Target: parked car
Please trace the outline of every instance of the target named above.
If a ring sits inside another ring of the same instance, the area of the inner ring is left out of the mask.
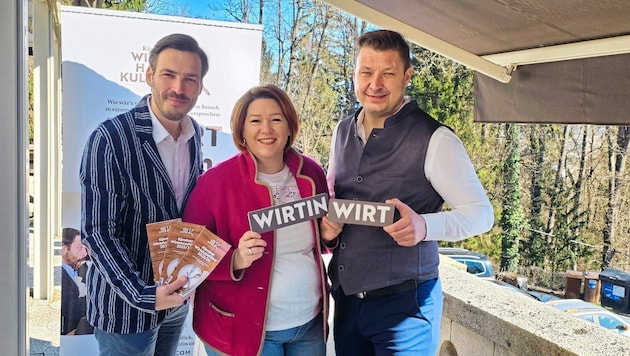
[[[562,298],[558,296],[551,293],[547,293],[539,291],[533,290],[528,290],[527,293],[528,293],[538,300],[544,303],[545,303],[552,300],[558,300],[562,299]]]
[[[486,255],[461,248],[439,247],[438,252],[466,265],[468,272],[482,278],[489,279],[495,279],[494,271],[491,260]]]
[[[532,298],[540,302],[545,303],[552,300],[560,300],[561,298],[553,294],[547,293],[542,292],[534,290],[527,290],[523,289],[511,284],[500,280],[494,279],[489,281],[495,284],[505,288],[514,293],[524,295],[530,298]]]
[[[612,312],[607,309],[595,304],[578,299],[561,299],[547,302],[547,304],[569,313],[575,316],[594,323],[610,330],[626,336],[630,336],[630,318]]]
[[[513,293],[522,295],[526,297],[538,300],[536,297],[530,294],[526,291],[506,282],[494,279],[489,279],[488,281],[504,288]]]

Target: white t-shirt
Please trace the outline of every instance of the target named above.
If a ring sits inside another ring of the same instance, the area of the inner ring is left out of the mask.
[[[303,325],[314,318],[321,310],[321,291],[319,272],[319,266],[313,255],[315,249],[313,231],[311,227],[311,222],[303,222],[276,230],[274,262],[271,279],[271,287],[267,317],[266,330],[271,331],[284,330]],[[286,165],[283,170],[274,174],[258,173],[258,179],[270,187],[273,197],[273,204],[278,205],[301,199],[295,178]]]

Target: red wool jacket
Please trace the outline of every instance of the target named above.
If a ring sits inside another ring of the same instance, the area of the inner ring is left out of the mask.
[[[247,212],[272,206],[271,192],[266,185],[256,180],[257,170],[256,163],[249,152],[242,152],[209,170],[199,177],[197,184],[189,196],[183,215],[183,221],[202,224],[233,246],[204,283],[197,288],[194,299],[193,327],[197,335],[207,344],[219,352],[231,355],[248,356],[260,354],[264,340],[265,325],[274,255],[275,231],[263,233],[262,237],[267,243],[266,254],[241,273],[234,275],[233,270],[234,252],[243,233],[249,230]],[[324,170],[311,159],[291,149],[285,153],[284,161],[295,177],[302,198],[328,192]],[[320,265],[321,294],[323,309],[324,336],[327,336],[328,295],[327,280],[321,257],[321,246],[317,221],[312,221],[316,250],[313,255]]]

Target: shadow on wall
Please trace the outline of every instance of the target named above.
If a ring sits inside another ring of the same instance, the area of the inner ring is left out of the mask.
[[[443,342],[440,348],[438,355],[441,356],[458,356],[457,350],[456,349],[452,342],[448,341],[444,341],[446,342]]]

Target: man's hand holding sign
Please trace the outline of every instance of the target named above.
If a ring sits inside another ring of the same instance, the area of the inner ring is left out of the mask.
[[[385,226],[384,229],[400,246],[413,246],[426,238],[426,223],[423,217],[398,199],[395,198],[386,200],[386,203],[390,204],[394,204],[400,213],[400,219],[393,224]]]

